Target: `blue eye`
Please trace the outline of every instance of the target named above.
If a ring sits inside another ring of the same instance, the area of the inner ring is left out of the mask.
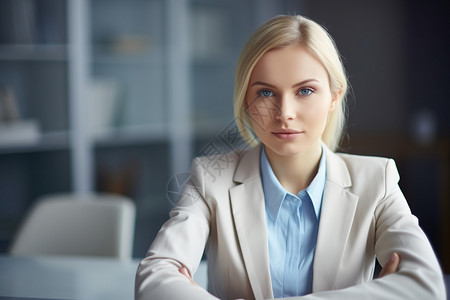
[[[265,97],[269,97],[273,96],[273,92],[267,89],[261,89],[263,90],[259,90],[258,93],[260,96]]]
[[[311,94],[312,92],[313,94],[313,90],[309,88],[303,88],[301,89],[300,89],[298,93],[302,95],[303,96],[307,96]]]

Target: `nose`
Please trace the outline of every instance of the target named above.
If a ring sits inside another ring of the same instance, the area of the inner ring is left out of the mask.
[[[276,118],[280,121],[284,122],[293,120],[295,118],[296,114],[294,102],[294,101],[295,100],[288,96],[284,96],[280,98],[280,101],[277,106]]]

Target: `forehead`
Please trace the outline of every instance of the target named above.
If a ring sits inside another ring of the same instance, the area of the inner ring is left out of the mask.
[[[254,81],[262,81],[273,84],[281,85],[294,83],[302,81],[306,79],[312,79],[312,78],[324,83],[328,83],[328,76],[326,70],[318,59],[314,56],[301,44],[294,44],[287,47],[279,48],[271,50],[264,54],[257,63],[254,68],[250,79],[250,83]]]

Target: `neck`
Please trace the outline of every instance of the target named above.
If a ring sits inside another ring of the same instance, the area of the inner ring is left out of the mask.
[[[317,173],[322,152],[320,141],[317,145],[313,145],[310,149],[292,156],[281,156],[266,147],[265,149],[267,157],[270,163],[272,170],[282,186],[289,192],[293,194],[297,194],[300,191],[308,187]]]

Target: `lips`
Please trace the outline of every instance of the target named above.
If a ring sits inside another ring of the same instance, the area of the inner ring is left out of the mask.
[[[293,134],[302,133],[301,131],[290,129],[281,129],[277,131],[272,132],[275,134]]]
[[[305,132],[291,129],[280,129],[282,130],[273,131],[272,134],[281,140],[285,140],[288,141],[293,140],[300,136],[300,135],[304,133]]]

